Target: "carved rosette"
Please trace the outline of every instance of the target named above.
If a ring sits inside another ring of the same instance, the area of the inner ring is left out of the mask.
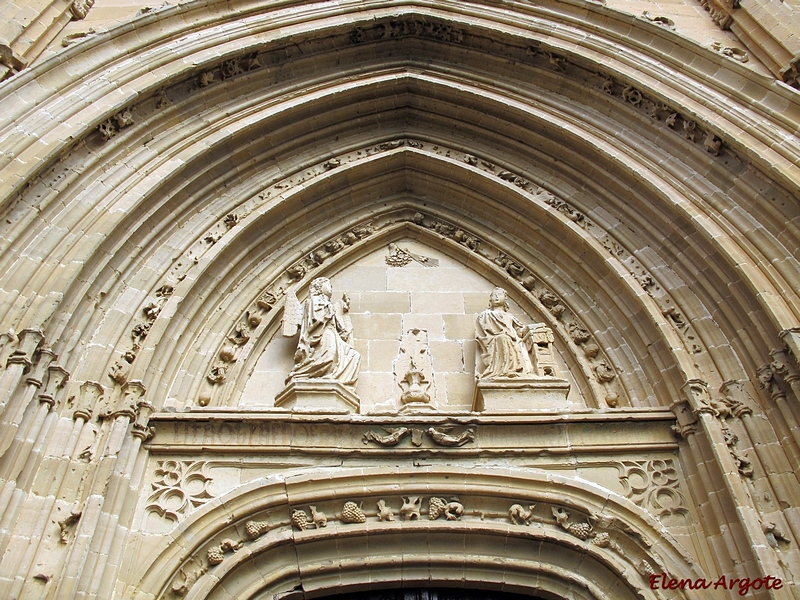
[[[189,461],[167,460],[158,462],[158,467],[155,472],[155,480],[152,485],[153,491],[149,497],[146,509],[156,513],[163,517],[177,522],[197,507],[214,497],[208,489],[213,479],[208,475],[209,465],[208,461]]]
[[[621,472],[618,478],[625,489],[625,496],[653,515],[662,520],[675,515],[688,518],[690,514],[684,497],[680,489],[678,473],[674,466],[673,460],[622,461],[619,465]]]

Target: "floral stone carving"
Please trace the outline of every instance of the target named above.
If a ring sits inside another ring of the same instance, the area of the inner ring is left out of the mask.
[[[221,564],[224,560],[226,553],[230,552],[232,553],[241,548],[243,544],[241,541],[235,541],[227,539],[218,544],[208,549],[207,554],[207,559],[210,566]]]
[[[386,264],[393,267],[400,267],[405,266],[411,262],[415,261],[424,266],[429,267],[436,267],[439,263],[438,259],[433,258],[413,253],[406,248],[402,248],[391,242],[388,246],[388,254],[385,259]]]
[[[327,516],[321,511],[317,510],[316,506],[309,506],[311,517],[304,510],[298,509],[293,509],[291,516],[291,522],[293,527],[301,531],[314,528],[323,528],[327,526]]]
[[[442,498],[432,496],[429,500],[429,509],[428,516],[431,521],[438,519],[443,514],[448,521],[460,520],[464,510],[464,506],[453,497],[449,502]]]
[[[552,507],[551,511],[557,522],[563,529],[572,535],[582,540],[587,540],[592,535],[593,527],[589,522],[580,523],[570,522],[570,513],[559,507]]]
[[[362,509],[354,502],[348,500],[343,507],[341,517],[341,521],[345,523],[364,523],[366,520],[366,516]]]
[[[158,467],[155,472],[156,478],[152,485],[153,491],[148,499],[146,509],[155,512],[163,517],[176,521],[213,497],[209,490],[209,486],[213,480],[208,474],[208,461],[184,461],[168,460],[158,462]]]
[[[256,539],[265,533],[270,530],[270,525],[268,522],[252,521],[248,521],[245,525],[245,530],[248,537],[252,540]]]

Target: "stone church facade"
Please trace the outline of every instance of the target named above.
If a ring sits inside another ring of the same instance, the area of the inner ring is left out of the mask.
[[[795,1],[493,0],[193,0],[156,6],[135,0],[0,2],[0,316],[0,597],[11,599],[293,599],[327,597],[622,599],[800,598],[800,90],[800,6]]]

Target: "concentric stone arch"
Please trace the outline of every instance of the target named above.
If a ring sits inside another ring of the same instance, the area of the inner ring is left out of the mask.
[[[700,579],[690,556],[657,531],[661,527],[645,513],[620,497],[611,496],[590,485],[536,471],[523,473],[479,468],[467,478],[451,469],[431,468],[425,470],[426,483],[416,482],[418,474],[402,469],[320,471],[314,481],[299,473],[255,481],[202,507],[163,541],[163,551],[153,556],[144,577],[134,585],[136,599],[169,597],[172,589],[187,587],[181,594],[190,599],[228,597],[257,598],[296,593],[309,598],[383,584],[462,586],[472,585],[557,598],[652,598],[664,597],[663,592],[650,590],[648,570],[659,572],[663,569],[681,578]],[[419,521],[378,521],[365,505],[385,496],[424,494],[430,485],[457,495],[466,505],[478,498],[508,503],[509,498],[524,504],[546,503],[591,515],[611,533],[612,545],[601,547],[568,534],[555,523],[533,522],[529,525],[510,523],[507,515],[468,510],[461,522],[429,521],[424,513]],[[329,513],[326,527],[299,532],[288,523],[291,509],[309,504],[339,503],[358,498],[369,515],[365,524],[348,524]],[[209,563],[205,553],[227,540],[241,543],[235,550],[225,549],[220,564]],[[256,535],[246,534],[246,524],[254,521],[264,528]],[[465,544],[468,561],[452,550],[459,543]]]

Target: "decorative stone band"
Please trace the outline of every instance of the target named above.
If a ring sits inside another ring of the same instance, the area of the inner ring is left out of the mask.
[[[165,455],[224,452],[245,453],[249,455],[272,453],[299,455],[351,455],[355,452],[368,456],[376,455],[453,454],[458,456],[508,454],[538,456],[545,449],[549,455],[607,452],[613,453],[673,451],[679,447],[671,429],[676,415],[665,409],[618,409],[614,411],[589,410],[568,412],[561,410],[534,414],[490,415],[470,413],[447,417],[402,415],[394,417],[345,414],[326,414],[323,422],[317,414],[236,411],[199,411],[188,413],[155,413],[148,422],[156,431],[146,446],[152,454]]]

